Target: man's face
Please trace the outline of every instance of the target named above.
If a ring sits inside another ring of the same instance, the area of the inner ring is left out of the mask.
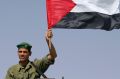
[[[20,61],[27,61],[29,59],[30,53],[27,49],[23,48],[19,48],[21,49],[18,49],[18,54]]]

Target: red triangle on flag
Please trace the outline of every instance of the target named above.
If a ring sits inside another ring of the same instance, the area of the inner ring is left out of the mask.
[[[48,25],[48,29],[52,28],[52,27],[60,21],[64,16],[70,12],[72,8],[76,5],[72,0],[46,0],[47,13]]]

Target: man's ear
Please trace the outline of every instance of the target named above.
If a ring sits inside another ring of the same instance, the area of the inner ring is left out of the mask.
[[[30,52],[29,56],[31,56],[32,52],[30,50],[29,54]]]

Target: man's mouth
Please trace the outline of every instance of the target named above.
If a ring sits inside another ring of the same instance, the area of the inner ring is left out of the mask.
[[[25,57],[20,57],[20,59],[25,59]]]

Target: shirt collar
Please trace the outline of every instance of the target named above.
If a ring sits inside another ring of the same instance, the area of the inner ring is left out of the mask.
[[[17,69],[19,73],[21,71],[21,69],[25,69],[25,71],[29,70],[32,66],[31,62],[29,60],[29,63],[25,66],[27,67],[23,67],[22,65],[19,64],[21,63],[17,64]]]

